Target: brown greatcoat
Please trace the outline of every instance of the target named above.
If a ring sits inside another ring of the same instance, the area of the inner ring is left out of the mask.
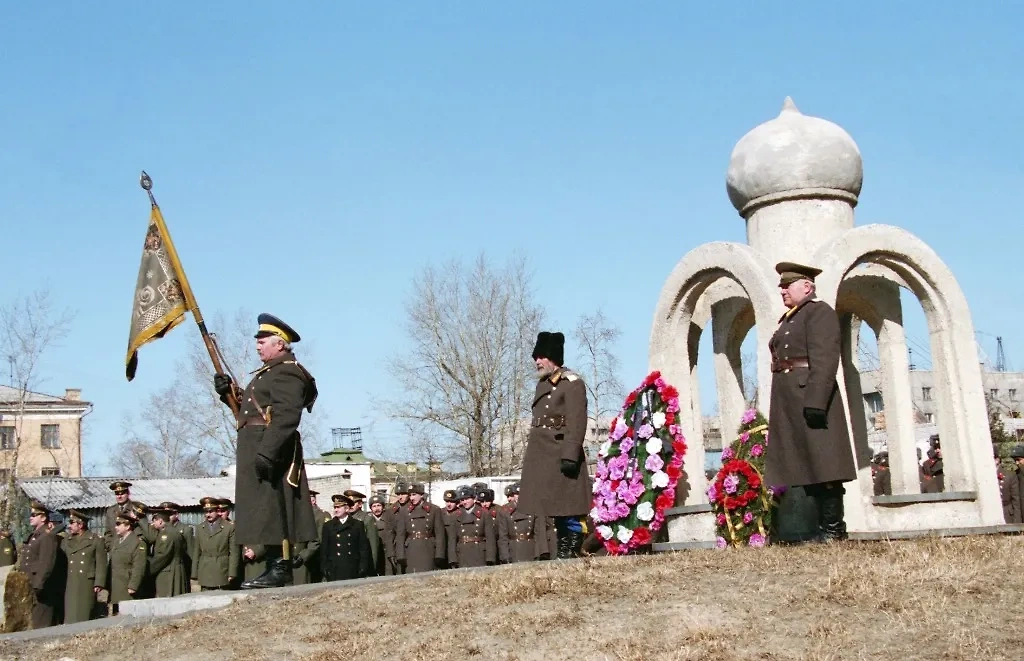
[[[109,602],[116,605],[123,601],[129,601],[140,597],[139,593],[148,571],[147,550],[147,543],[136,529],[122,538],[115,535],[109,552],[111,585]],[[129,594],[128,589],[135,590],[135,595]]]
[[[382,517],[377,517],[370,512],[367,521],[375,527],[377,534],[370,539],[368,534],[368,540],[371,545],[371,554],[374,564],[371,568],[369,576],[381,576],[385,575],[385,564],[391,561],[386,559],[384,542],[385,536],[386,521],[382,513]]]
[[[566,368],[559,368],[551,376],[538,381],[532,407],[532,421],[522,472],[519,507],[522,512],[542,516],[584,516],[591,509],[592,493],[583,447],[587,424],[587,397],[585,384],[580,376]],[[577,462],[578,470],[572,478],[561,472],[561,459]]]
[[[388,504],[382,514],[384,524],[381,534],[381,540],[385,555],[385,571],[384,575],[394,575],[403,573],[402,569],[397,565],[395,558],[395,535],[398,518],[403,507],[398,503]]]
[[[43,526],[30,534],[22,548],[21,571],[27,575],[37,598],[32,613],[32,628],[37,629],[57,625],[55,616],[61,602],[63,602],[64,586],[58,582],[59,572],[60,540]]]
[[[816,299],[808,299],[782,317],[780,324],[769,344],[773,365],[768,443],[766,455],[766,480],[769,485],[791,487],[833,482],[847,482],[857,478],[848,428],[836,378],[841,355],[841,341],[839,321],[835,312],[828,304]],[[811,429],[803,415],[804,408],[827,410],[826,429]],[[809,367],[782,368],[786,361],[807,360]]]
[[[499,511],[497,517],[497,540],[498,556],[501,563],[524,562],[537,560],[543,555],[549,553],[547,530],[544,518],[522,512],[515,503],[510,503]]]
[[[185,537],[178,531],[169,525],[162,530],[154,532],[149,570],[154,577],[154,593],[157,598],[178,596],[188,591],[186,587],[189,583],[189,575],[185,569],[185,560],[187,553],[187,543]]]
[[[1000,467],[997,473],[1004,516],[1005,523],[1010,524],[1017,524],[1022,523],[1022,504],[1017,475],[1013,473],[1006,474]]]
[[[315,380],[295,359],[293,354],[286,352],[257,369],[242,396],[237,445],[235,506],[236,542],[242,545],[280,545],[285,538],[292,543],[313,541],[318,537],[303,461],[302,447],[298,428],[303,408],[311,410],[317,395]],[[265,481],[256,474],[256,455],[262,455],[272,463],[270,479]]]
[[[406,573],[432,571],[446,556],[445,526],[441,508],[422,500],[418,506],[410,504],[403,508],[402,515],[398,517],[395,536],[396,559],[400,562],[404,561]]]
[[[470,509],[461,508],[452,529],[454,534],[448,541],[448,555],[449,563],[458,567],[475,567],[495,564],[496,558],[496,540],[494,518],[478,504],[474,504]]]

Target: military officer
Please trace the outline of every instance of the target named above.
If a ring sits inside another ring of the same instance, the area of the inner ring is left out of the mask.
[[[1018,524],[1022,522],[1022,505],[1018,482],[1016,475],[1004,471],[1001,465],[1001,461],[997,450],[994,450],[994,457],[1005,523],[1010,524]]]
[[[259,326],[256,336],[257,351],[263,363],[241,395],[237,448],[235,496],[238,504],[235,513],[239,545],[265,545],[267,569],[264,574],[241,585],[242,590],[283,586],[293,581],[293,548],[296,543],[316,540],[316,524],[311,505],[298,428],[303,410],[311,411],[317,396],[316,380],[295,358],[291,345],[300,341],[299,333],[278,318],[264,313],[258,317]],[[236,389],[229,375],[217,374],[214,379],[215,390],[226,400]]]
[[[30,515],[29,522],[33,529],[23,546],[22,552],[21,569],[28,577],[37,599],[32,612],[32,628],[37,629],[56,625],[55,615],[58,609],[58,602],[63,602],[63,584],[57,584],[58,570],[59,538],[51,534],[47,525],[50,520],[49,510],[41,502],[33,501],[30,506]]]
[[[1022,505],[1024,505],[1024,445],[1018,444],[1012,448],[1009,455],[1014,465],[1015,474],[1018,481],[1018,491],[1021,495],[1022,501]],[[1022,507],[1021,519],[1024,524],[1024,507]]]
[[[889,466],[889,455],[887,451],[881,451],[873,459],[872,463],[873,473],[873,491],[875,496],[884,495],[892,495],[891,484],[891,474]]]
[[[117,514],[124,514],[135,518],[144,520],[143,514],[145,506],[141,503],[132,500],[130,491],[131,483],[126,481],[116,481],[109,484],[109,489],[113,492],[116,504],[107,508],[104,515],[104,538],[109,548],[116,535],[115,530],[115,519]]]
[[[431,571],[442,566],[446,558],[445,527],[441,509],[425,500],[425,486],[419,482],[410,486],[410,502],[403,510],[397,521],[395,549],[397,561],[405,573],[413,573]]]
[[[105,542],[101,537],[88,530],[88,518],[79,511],[73,509],[68,512],[68,534],[63,540],[61,544],[68,563],[68,573],[64,597],[64,624],[70,624],[91,619],[96,608],[97,596],[107,583],[108,559]]]
[[[927,454],[928,458],[923,463],[921,467],[922,479],[921,489],[923,493],[941,493],[944,489],[944,472],[940,436],[937,434],[931,436],[929,440],[930,446]]]
[[[168,512],[170,516],[169,527],[175,530],[182,536],[185,541],[186,549],[184,558],[186,579],[191,576],[191,569],[195,537],[194,529],[180,520],[179,514],[181,507],[176,503],[165,501],[160,504],[157,508]],[[186,580],[186,593],[191,591],[190,581]]]
[[[137,599],[147,572],[147,543],[135,530],[138,519],[128,514],[119,513],[115,516],[114,537],[109,553],[111,582],[109,602],[112,606],[112,614],[118,614],[120,602]]]
[[[353,503],[350,509],[351,516],[363,523],[366,530],[368,540],[370,544],[372,556],[371,569],[371,575],[376,575],[373,571],[377,564],[377,551],[379,544],[379,537],[378,528],[369,513],[362,508],[367,496],[356,490],[350,489],[344,491],[342,494],[352,499]]]
[[[772,447],[766,456],[766,480],[769,485],[801,486],[818,504],[818,541],[844,540],[847,536],[844,518],[844,483],[857,479],[849,433],[837,379],[837,372],[841,356],[841,340],[838,316],[832,307],[816,298],[814,278],[821,273],[820,269],[787,262],[776,265],[783,302],[788,309],[769,343],[772,358],[771,411],[769,431]]]
[[[477,492],[477,499],[482,508],[491,514],[496,521],[499,509],[494,503],[495,497],[494,490],[490,488],[484,488]]]
[[[545,522],[542,517],[520,511],[518,507],[519,491],[519,483],[514,483],[507,486],[504,492],[508,502],[497,514],[497,545],[499,562],[506,563],[534,561],[549,553],[547,541]]]
[[[195,554],[190,578],[197,581],[203,591],[226,589],[236,577],[237,569],[240,565],[239,558],[240,550],[235,541],[235,527],[223,521],[218,512],[218,498],[205,497],[199,501],[205,512],[205,522],[196,527],[195,544]]]
[[[371,552],[363,524],[350,516],[352,500],[342,494],[336,494],[331,497],[334,504],[335,517],[324,524],[321,548],[321,563],[325,581],[338,581],[366,577],[370,570]]]
[[[373,563],[370,574],[372,576],[385,576],[386,555],[383,541],[386,523],[383,517],[386,502],[384,497],[379,494],[374,494],[369,501],[369,516],[368,521],[373,524],[376,532],[372,539],[368,538],[371,548],[371,556]]]
[[[460,486],[456,491],[456,497],[460,503],[460,510],[453,527],[454,534],[448,541],[448,559],[452,568],[492,565],[496,563],[496,542],[494,520],[477,502],[474,490],[467,486]]]
[[[151,528],[153,532],[152,550],[149,569],[154,578],[155,589],[154,593],[157,598],[178,596],[186,593],[190,577],[185,570],[186,543],[184,537],[170,525],[170,511],[158,509],[152,512]]]
[[[395,560],[395,532],[398,518],[402,509],[409,501],[409,492],[408,485],[403,482],[398,482],[393,490],[398,500],[385,509],[384,516],[385,523],[383,541],[386,556],[385,575],[392,575],[404,573],[402,569]]]
[[[455,489],[449,489],[444,491],[443,496],[445,507],[443,514],[446,542],[446,550],[448,545],[448,540],[450,540],[454,534],[453,526],[457,518],[460,508]],[[448,561],[447,552],[446,554],[446,565]]]
[[[586,386],[578,374],[564,367],[564,335],[559,332],[540,332],[532,354],[539,379],[533,400],[531,429],[525,454],[521,480],[522,492],[518,507],[521,512],[541,517],[553,517],[557,533],[557,558],[577,557],[584,537],[584,520],[591,507],[592,492],[583,447],[587,424],[587,399]]]

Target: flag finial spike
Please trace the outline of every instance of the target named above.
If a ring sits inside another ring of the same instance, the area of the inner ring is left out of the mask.
[[[139,185],[142,186],[142,190],[147,191],[147,192],[153,190],[153,181],[146,172],[147,171],[143,170],[142,175],[139,179]]]

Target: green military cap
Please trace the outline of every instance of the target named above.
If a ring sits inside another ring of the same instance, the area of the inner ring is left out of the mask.
[[[37,500],[33,500],[30,504],[31,516],[40,515],[44,515],[49,519],[49,511],[45,504]]]
[[[199,502],[204,510],[209,511],[218,509],[218,499],[208,496],[202,498]]]
[[[348,489],[342,493],[355,501],[361,501],[366,499],[366,496],[360,492],[352,489]]]
[[[122,513],[118,513],[115,517],[115,522],[118,523],[126,524],[130,526],[134,526],[136,524],[137,520],[130,516]]]
[[[791,262],[781,262],[776,265],[775,269],[780,275],[779,287],[785,287],[799,280],[806,279],[812,281],[822,272],[821,269]]]
[[[116,496],[117,495],[127,493],[132,485],[130,482],[124,481],[114,481],[109,486],[110,490],[114,492]]]
[[[165,501],[160,503],[158,507],[163,510],[170,512],[177,513],[181,509],[179,505],[175,503],[169,501]]]
[[[227,510],[231,508],[233,504],[230,498],[221,498],[217,500],[217,509],[222,510]]]
[[[68,518],[79,522],[83,524],[88,524],[89,519],[86,515],[79,511],[74,509],[68,510]]]
[[[347,496],[343,494],[336,494],[331,496],[332,501],[335,507],[342,506],[352,506],[354,503],[352,499]]]

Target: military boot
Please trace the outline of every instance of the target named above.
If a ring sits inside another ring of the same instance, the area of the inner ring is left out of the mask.
[[[844,516],[844,499],[845,489],[841,484],[837,484],[822,490],[816,498],[819,509],[819,541],[826,543],[845,540],[848,536]]]
[[[281,546],[266,548],[266,570],[260,575],[239,585],[241,590],[283,587],[293,582],[292,561],[283,558]]]

